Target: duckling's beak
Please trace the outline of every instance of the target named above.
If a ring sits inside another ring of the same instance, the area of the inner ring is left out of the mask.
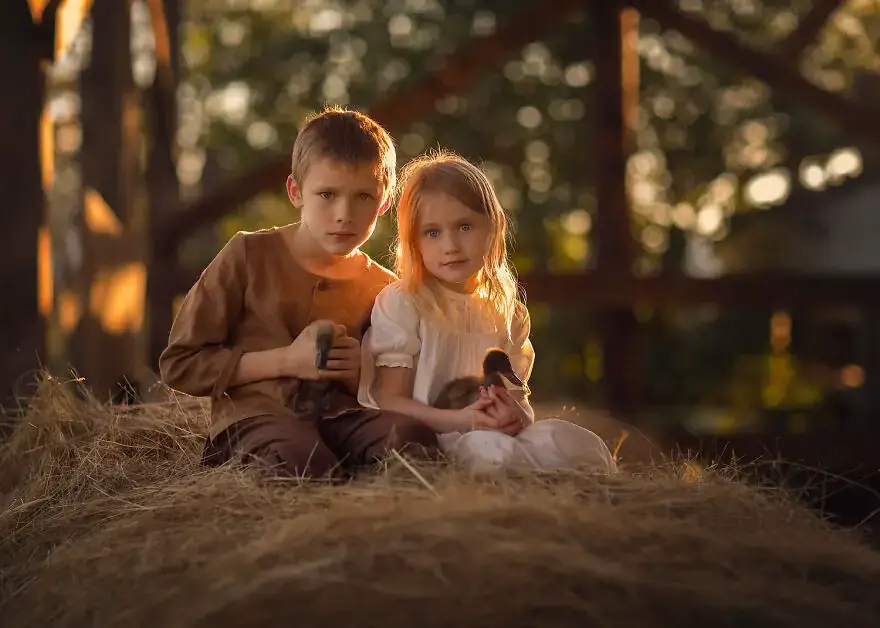
[[[515,385],[521,388],[525,388],[525,384],[516,374],[513,369],[509,356],[503,351],[499,349],[489,350],[484,359],[484,372],[488,378],[493,373],[500,375]]]
[[[498,373],[507,379],[516,386],[521,388],[525,388],[525,384],[516,374],[512,368],[512,366],[506,370],[500,371]]]

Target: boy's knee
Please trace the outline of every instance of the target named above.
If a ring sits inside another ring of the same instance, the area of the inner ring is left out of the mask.
[[[273,442],[248,457],[259,459],[261,463],[268,466],[273,474],[280,476],[303,478],[323,478],[333,475],[339,467],[339,462],[335,455],[320,441],[313,443],[311,447],[307,444],[294,439]]]
[[[395,449],[406,453],[412,456],[433,456],[437,454],[438,445],[436,432],[427,425],[416,419],[403,415],[396,415],[394,423],[385,445],[387,450]]]
[[[206,441],[203,453],[203,463],[208,466],[215,466],[236,460],[247,466],[256,466],[273,475],[306,478],[324,477],[335,474],[339,468],[339,460],[325,443],[312,424],[295,422],[288,416],[261,415],[244,419],[223,431],[214,438]]]

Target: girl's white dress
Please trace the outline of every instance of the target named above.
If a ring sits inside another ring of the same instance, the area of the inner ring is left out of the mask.
[[[483,358],[488,348],[499,347],[508,352],[515,372],[525,383],[529,380],[535,355],[529,338],[530,322],[526,308],[513,321],[510,338],[495,329],[482,297],[439,288],[443,298],[447,300],[447,323],[420,315],[410,295],[397,283],[388,286],[377,296],[372,313],[371,324],[362,342],[363,359],[359,395],[360,404],[369,407],[377,407],[372,391],[375,381],[375,366],[414,368],[413,398],[428,405],[446,383],[458,377],[481,375]],[[582,468],[605,473],[615,473],[616,466],[608,447],[598,435],[573,423],[558,419],[534,420],[534,413],[525,394],[515,388],[510,389],[533,422],[514,437],[495,431],[480,430],[439,434],[439,444],[445,455],[459,465],[474,469],[485,469],[495,467],[548,470],[563,468]]]

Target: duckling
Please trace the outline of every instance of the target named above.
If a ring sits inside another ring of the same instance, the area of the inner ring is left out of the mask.
[[[438,394],[431,405],[443,409],[461,409],[474,403],[479,399],[481,387],[495,385],[504,387],[504,379],[521,388],[526,388],[525,384],[514,372],[509,356],[502,349],[492,348],[487,351],[483,361],[483,377],[464,377],[455,379],[447,383]]]
[[[312,324],[316,327],[315,333],[316,351],[315,366],[320,370],[326,369],[329,357],[336,335],[335,325],[329,321],[320,321]],[[321,408],[326,408],[329,399],[327,395],[331,388],[333,382],[329,380],[316,380],[305,383],[305,396]]]
[[[328,358],[334,342],[336,330],[334,324],[329,321],[321,321],[316,324],[316,367],[320,370],[326,369]]]

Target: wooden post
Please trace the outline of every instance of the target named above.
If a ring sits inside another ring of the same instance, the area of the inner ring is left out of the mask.
[[[83,218],[81,226],[83,265],[76,283],[85,311],[70,341],[70,358],[73,368],[86,379],[86,384],[99,399],[107,399],[118,393],[120,382],[134,374],[142,363],[142,335],[145,274],[143,236],[146,218],[138,188],[141,175],[139,160],[141,128],[138,94],[132,74],[130,43],[131,33],[130,0],[95,2],[92,9],[93,37],[90,62],[82,73],[82,152]]]
[[[639,95],[638,55],[637,51],[638,17],[634,10],[626,8],[621,0],[606,0],[592,4],[592,13],[595,24],[596,41],[594,61],[596,68],[596,150],[599,155],[596,176],[597,215],[596,230],[598,254],[595,272],[611,276],[626,277],[632,272],[634,243],[631,234],[629,203],[626,180],[627,161],[635,146],[635,128]],[[639,406],[642,359],[638,344],[638,323],[631,308],[606,309],[599,313],[602,352],[604,400],[609,410],[618,416],[632,419]]]
[[[179,273],[176,254],[162,256],[155,253],[156,234],[163,219],[180,204],[180,187],[176,169],[176,137],[178,126],[176,96],[179,79],[180,47],[179,28],[181,17],[181,0],[148,0],[156,44],[157,72],[149,93],[150,146],[147,167],[147,177],[150,203],[149,218],[151,241],[151,253],[147,283],[148,325],[147,342],[149,366],[157,372],[159,357],[166,344],[173,318],[172,307],[176,294],[173,277]]]
[[[18,407],[18,396],[31,394],[28,384],[39,369],[43,355],[45,323],[38,310],[38,241],[44,219],[46,201],[41,168],[41,117],[44,111],[45,79],[41,65],[51,53],[54,30],[34,23],[27,0],[4,0],[0,5],[0,82],[9,92],[0,105],[0,191],[2,199],[3,228],[0,232],[0,244],[5,266],[0,283],[3,304],[0,315],[0,413],[15,412]]]
[[[861,330],[861,364],[864,374],[863,390],[864,394],[864,406],[861,418],[863,423],[858,427],[870,429],[878,424],[880,417],[880,307],[863,309],[863,317],[860,324]]]

